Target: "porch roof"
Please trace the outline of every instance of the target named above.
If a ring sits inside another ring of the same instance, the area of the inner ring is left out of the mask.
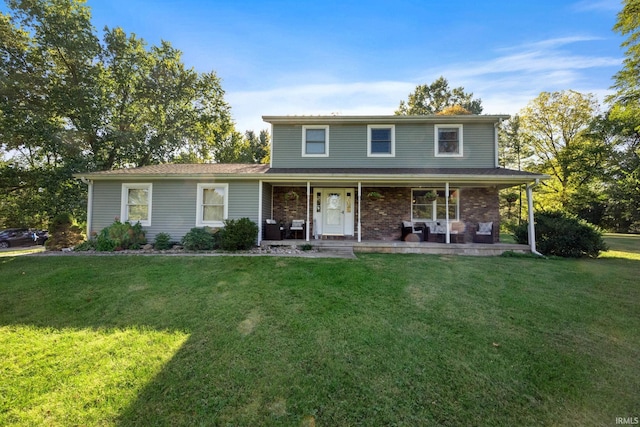
[[[255,164],[161,164],[142,167],[76,174],[75,177],[98,180],[147,179],[191,179],[216,178],[265,180],[271,182],[299,182],[303,181],[324,182],[352,182],[359,181],[370,183],[404,184],[438,182],[448,181],[462,184],[467,183],[490,185],[514,185],[531,182],[537,179],[547,179],[547,175],[501,168],[271,168],[267,165]]]

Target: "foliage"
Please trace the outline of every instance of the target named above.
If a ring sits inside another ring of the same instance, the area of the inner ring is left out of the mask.
[[[543,92],[521,111],[520,124],[525,140],[533,154],[530,168],[538,172],[550,175],[551,179],[542,182],[536,199],[545,209],[562,209],[570,211],[575,204],[577,192],[598,184],[604,175],[604,170],[611,147],[599,136],[591,132],[590,125],[599,106],[593,95],[570,91],[552,92]]]
[[[81,227],[77,225],[71,214],[67,213],[60,213],[53,218],[48,228],[49,236],[45,244],[48,250],[60,250],[64,248],[68,248],[73,247],[80,243],[85,239]]]
[[[538,251],[545,255],[577,258],[585,256],[597,258],[602,251],[606,251],[607,247],[603,239],[601,231],[596,227],[571,215],[558,211],[541,211],[534,215],[536,244]],[[514,233],[518,243],[524,244],[528,243],[528,222],[526,222],[515,228]]]
[[[623,0],[623,9],[618,14],[614,30],[622,35],[627,37],[621,46],[626,48],[623,69],[614,75],[616,94],[609,99],[620,105],[631,107],[637,110],[640,105],[640,0]]]
[[[11,227],[46,228],[50,220],[60,213],[68,212],[80,221],[84,221],[86,214],[86,203],[87,187],[79,181],[72,178],[71,174],[76,170],[72,167],[52,167],[47,165],[29,168],[17,163],[0,163],[0,228]]]
[[[300,249],[303,251],[309,251],[313,249],[313,245],[309,244],[310,243],[305,243],[300,246]]]
[[[0,69],[0,137],[3,152],[11,156],[10,163],[0,161],[0,225],[40,227],[60,212],[65,211],[82,220],[85,216],[87,187],[72,177],[75,173],[187,160],[191,162],[236,161],[225,152],[234,151],[252,149],[251,161],[264,161],[268,133],[245,144],[235,128],[219,77],[213,72],[200,73],[182,63],[182,53],[166,41],[150,47],[144,40],[117,27],[105,29],[100,33],[94,28],[89,6],[82,0],[7,0],[9,12],[0,14]]]
[[[159,250],[166,250],[171,248],[172,247],[172,243],[170,235],[166,233],[158,233],[155,238],[154,249]]]
[[[617,148],[611,160],[611,174],[605,190],[608,197],[603,222],[608,228],[618,231],[626,231],[640,233],[640,0],[625,0],[617,20],[614,30],[626,37],[621,47],[626,48],[623,68],[614,77],[615,81],[614,88],[616,92],[606,100],[613,104],[606,121],[611,125],[610,130],[617,143]]]
[[[95,239],[88,239],[74,247],[74,252],[85,252],[96,249],[96,245],[97,243]]]
[[[117,220],[113,224],[103,229],[98,235],[96,241],[96,250],[101,251],[108,251],[134,249],[140,249],[146,242],[145,232],[139,222],[133,225],[127,221],[123,223]]]
[[[458,257],[431,255],[360,255],[357,260],[274,257],[89,257],[5,257],[0,295],[0,366],[3,398],[0,425],[214,425],[306,425],[331,426],[364,425],[611,425],[614,416],[637,408],[640,385],[640,349],[638,261],[620,258],[551,260],[542,258]]]
[[[430,115],[444,112],[448,107],[461,108],[467,112],[463,114],[480,114],[483,109],[481,103],[481,99],[473,99],[473,93],[465,93],[463,87],[458,87],[451,90],[447,80],[441,76],[430,85],[421,85],[417,86],[414,92],[408,95],[408,101],[400,101],[399,109],[395,111],[395,115]]]
[[[459,105],[452,105],[454,106],[449,106],[440,111],[435,114],[444,116],[451,115],[469,115],[473,114],[470,111],[463,107]]]
[[[219,230],[220,248],[226,251],[248,250],[256,245],[258,233],[258,225],[248,218],[241,218],[239,219],[228,219],[224,221],[224,228]]]
[[[192,229],[182,238],[181,242],[185,249],[190,251],[211,250],[216,249],[217,245],[216,238],[214,238],[214,233],[209,227],[200,228],[196,227]],[[220,233],[217,230],[215,234]]]

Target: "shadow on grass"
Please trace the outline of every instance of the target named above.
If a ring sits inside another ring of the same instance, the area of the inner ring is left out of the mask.
[[[567,261],[553,263],[522,259],[374,255],[355,260],[305,260],[293,258],[239,258],[85,257],[0,260],[0,272],[10,285],[0,286],[0,325],[31,325],[41,328],[118,331],[133,328],[180,334],[186,338],[177,350],[171,348],[170,358],[113,418],[96,421],[124,425],[299,425],[408,424],[479,424],[508,425],[557,424],[563,421],[609,420],[605,417],[630,408],[635,396],[602,399],[602,393],[611,393],[617,379],[633,372],[637,362],[609,363],[628,353],[637,360],[635,346],[624,347],[624,337],[631,333],[619,328],[638,307],[630,303],[608,318],[622,342],[611,342],[601,316],[616,307],[618,292],[633,301],[638,292],[621,283],[609,288],[594,263]],[[593,372],[612,380],[593,385]],[[596,403],[588,401],[588,393],[596,388],[600,394],[594,392]],[[584,331],[586,327],[598,329],[593,337]],[[632,273],[625,273],[623,280],[632,281]],[[133,387],[125,381],[119,381],[121,387]],[[108,351],[101,364],[113,357]],[[604,288],[593,297],[588,292]]]

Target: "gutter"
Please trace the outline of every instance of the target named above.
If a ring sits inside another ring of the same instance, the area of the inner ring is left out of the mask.
[[[545,256],[536,250],[535,231],[534,217],[533,202],[533,190],[539,183],[539,179],[536,179],[534,183],[529,183],[526,188],[528,207],[528,233],[530,248],[531,252],[536,255],[547,258]]]
[[[83,183],[88,185],[88,189],[87,212],[87,229],[86,236],[89,240],[91,236],[92,218],[93,192],[93,181],[88,179],[82,175],[80,178]]]

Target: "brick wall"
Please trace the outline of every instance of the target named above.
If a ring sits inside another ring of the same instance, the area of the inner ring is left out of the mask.
[[[400,240],[401,236],[401,221],[411,219],[411,188],[362,187],[362,206],[361,210],[362,220],[362,240]],[[375,200],[370,200],[366,195],[371,192],[378,192],[382,197]]]
[[[479,222],[493,222],[494,237],[494,242],[499,242],[499,236],[500,219],[499,210],[499,197],[497,188],[463,188],[461,191],[460,212],[460,216],[466,225],[466,232],[465,241],[472,241],[473,234],[477,228]]]
[[[394,188],[380,187],[366,187],[362,186],[362,240],[399,240],[401,236],[401,221],[411,219],[411,188],[401,187]],[[494,188],[461,188],[460,218],[466,225],[465,242],[471,242],[478,222],[494,222],[494,241],[498,241],[498,232],[500,223],[498,190]],[[273,218],[288,224],[295,219],[306,219],[307,198],[306,193],[306,187],[273,187]],[[372,201],[366,195],[371,192],[378,192],[382,197]],[[355,203],[355,231],[357,239],[357,197]],[[297,199],[291,199],[286,195],[291,191],[295,191],[298,195]],[[310,210],[314,208],[314,192],[312,187]],[[313,236],[312,220],[310,226],[310,235]],[[313,211],[311,217],[313,219]]]

